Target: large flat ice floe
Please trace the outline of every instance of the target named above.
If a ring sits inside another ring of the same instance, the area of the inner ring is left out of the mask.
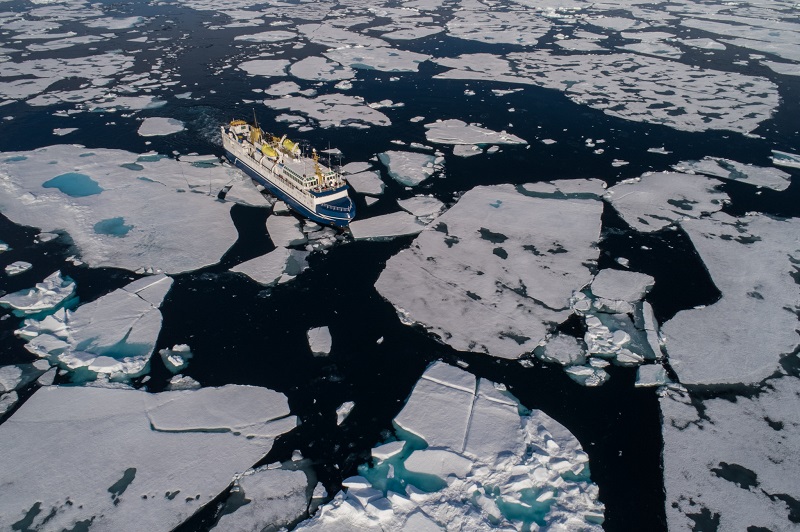
[[[436,157],[432,155],[424,153],[394,150],[389,151],[378,154],[379,160],[386,166],[388,174],[398,182],[404,185],[412,187],[418,185],[432,175],[435,170],[434,164]]]
[[[605,197],[629,225],[638,231],[645,232],[657,231],[683,219],[699,217],[703,215],[721,210],[724,201],[729,197],[717,188],[722,184],[719,180],[699,175],[672,172],[646,173],[640,178],[628,180],[608,189]]]
[[[15,223],[41,228],[45,231],[67,231],[79,250],[81,260],[93,267],[117,267],[134,271],[141,268],[159,269],[169,273],[180,273],[216,263],[239,236],[230,218],[231,201],[217,201],[218,192],[227,185],[233,185],[225,198],[261,206],[266,202],[243,173],[231,168],[194,165],[155,155],[139,155],[121,150],[89,149],[74,145],[56,145],[28,152],[0,154],[0,211]]]
[[[738,181],[756,186],[764,187],[779,191],[787,189],[791,182],[791,176],[787,172],[771,167],[762,167],[744,164],[732,160],[713,157],[706,157],[699,161],[681,161],[675,168],[681,171],[695,172],[723,179]]]
[[[10,530],[25,522],[27,528],[45,530],[84,529],[126,530],[134,523],[141,530],[171,530],[227,489],[235,473],[245,471],[270,451],[274,438],[297,425],[284,395],[262,388],[231,385],[226,387],[152,394],[136,390],[87,387],[47,387],[39,390],[0,427],[0,481],[5,487],[0,503],[0,528]]]
[[[597,241],[600,235],[600,218],[603,207],[598,195],[589,192],[572,195],[562,193],[557,186],[532,188],[543,192],[531,192],[509,185],[477,187],[464,194],[456,204],[424,230],[410,247],[390,259],[376,284],[378,292],[394,305],[403,320],[421,324],[445,343],[459,350],[481,352],[504,358],[516,358],[534,349],[552,327],[570,316],[570,296],[591,280],[590,262],[598,257]]]
[[[771,380],[758,392],[749,397],[727,397],[699,400],[679,391],[669,391],[662,394],[660,404],[663,421],[662,429],[664,442],[663,459],[667,523],[670,530],[687,530],[714,523],[719,530],[796,530],[798,526],[798,505],[800,490],[797,479],[800,474],[800,409],[798,405],[798,379],[789,376]]]
[[[476,124],[468,124],[459,120],[452,119],[436,121],[425,125],[427,140],[432,143],[462,145],[487,145],[510,144],[528,144],[525,140],[504,131],[498,132],[482,127]]]
[[[714,283],[722,294],[720,300],[709,306],[681,311],[662,326],[671,365],[683,384],[755,383],[769,376],[778,369],[781,356],[794,352],[800,343],[796,310],[800,305],[800,297],[794,276],[800,257],[800,219],[777,220],[758,213],[737,219],[717,212],[709,218],[683,221],[681,225],[691,239]]]
[[[146,373],[161,329],[162,317],[159,307],[172,285],[172,279],[161,274],[143,278],[79,307],[76,311],[61,310],[42,320],[27,319],[17,334],[27,340],[26,349],[32,353],[72,371],[80,372],[79,379],[93,378],[101,374],[117,380],[123,380]]]
[[[551,529],[556,530],[602,530],[604,507],[598,500],[598,489],[589,478],[588,457],[572,433],[541,411],[526,411],[515,398],[490,381],[476,378],[460,369],[438,362],[428,368],[394,422],[401,441],[383,445],[373,451],[373,463],[358,468],[362,476],[348,478],[342,483],[347,489],[321,508],[318,515],[299,526],[297,530],[412,530],[417,531],[502,529],[507,530]]]
[[[436,59],[437,63],[452,69],[434,77],[441,79],[478,79],[509,83],[530,84],[562,91],[574,102],[600,110],[609,115],[629,120],[665,125],[679,130],[696,131],[719,129],[748,133],[770,118],[780,103],[777,86],[766,78],[694,67],[664,59],[629,53],[557,55],[548,51],[510,53],[505,57],[488,54],[468,54],[455,58]]]

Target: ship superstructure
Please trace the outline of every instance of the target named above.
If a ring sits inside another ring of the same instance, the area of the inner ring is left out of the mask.
[[[279,137],[266,133],[256,124],[250,124],[243,120],[235,120],[221,127],[222,142],[228,159],[296,212],[318,223],[339,227],[347,226],[355,215],[355,204],[348,195],[348,187],[341,173],[321,163],[316,150],[312,150],[311,155],[304,154],[298,144],[283,136]]]

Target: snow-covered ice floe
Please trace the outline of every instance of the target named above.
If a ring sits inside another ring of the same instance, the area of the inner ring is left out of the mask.
[[[387,126],[392,123],[387,116],[365,104],[362,98],[341,94],[330,94],[315,97],[291,96],[282,98],[265,100],[264,104],[271,109],[296,111],[317,122],[320,128],[339,127],[351,127],[364,129],[374,126]]]
[[[434,76],[439,79],[473,79],[509,83],[530,84],[562,91],[574,102],[600,110],[609,115],[629,120],[665,125],[679,130],[698,131],[717,129],[749,133],[778,109],[779,97],[777,86],[766,78],[716,70],[698,68],[670,60],[630,53],[558,55],[549,51],[539,50],[498,56],[486,53],[467,54],[454,58],[435,59],[438,64],[452,69]]]
[[[778,369],[781,356],[793,353],[800,344],[796,311],[799,299],[796,281],[793,277],[800,259],[800,219],[779,220],[758,213],[736,219],[719,212],[708,218],[682,221],[681,226],[689,236],[716,286],[723,295],[718,301],[705,307],[681,311],[663,325],[662,331],[665,337],[670,363],[683,384],[709,384],[756,383],[769,376]]]
[[[63,309],[41,320],[26,319],[22,328],[15,333],[27,340],[26,349],[34,354],[75,373],[76,380],[92,379],[102,374],[116,380],[124,380],[146,373],[161,328],[162,318],[159,308],[172,284],[172,279],[161,274],[140,279],[84,305],[73,311]]]
[[[602,204],[598,195],[590,192],[572,195],[564,194],[558,187],[563,184],[565,190],[577,185],[557,182],[541,192],[528,192],[526,188],[507,185],[477,187],[465,193],[456,204],[422,231],[410,247],[390,259],[376,284],[378,292],[392,303],[404,321],[422,324],[443,342],[459,350],[481,352],[504,358],[516,358],[533,350],[554,325],[565,320],[571,314],[570,301],[572,293],[587,284],[593,277],[588,264],[597,258]]]
[[[178,373],[187,367],[190,359],[194,356],[190,348],[187,344],[175,344],[172,348],[159,350],[159,353],[166,368],[174,374]]]
[[[29,270],[34,266],[30,263],[25,261],[15,261],[7,265],[4,269],[6,275],[12,276],[20,274]]]
[[[673,390],[662,392],[660,403],[663,419],[662,430],[664,443],[663,460],[667,523],[670,530],[686,530],[694,528],[701,522],[714,522],[719,530],[797,530],[797,507],[800,496],[797,479],[800,474],[800,410],[797,392],[798,378],[788,376],[769,380],[756,393],[746,396],[699,399],[681,391]]]
[[[81,259],[91,267],[117,267],[135,271],[140,268],[155,268],[170,273],[184,272],[216,263],[237,238],[237,232],[230,218],[231,201],[217,201],[220,190],[232,186],[225,198],[253,205],[265,205],[265,200],[244,174],[230,167],[201,167],[156,155],[139,155],[121,150],[89,149],[73,145],[55,145],[28,152],[7,153],[0,157],[0,211],[15,223],[40,228],[44,231],[66,231],[79,249]]]
[[[172,118],[154,117],[149,117],[145,118],[138,130],[138,135],[146,137],[170,135],[185,130],[184,122]]]
[[[625,181],[608,189],[605,197],[629,225],[638,231],[649,232],[660,230],[675,222],[688,218],[696,218],[703,215],[721,210],[724,201],[728,199],[727,195],[716,188],[722,184],[719,180],[703,176],[674,172],[646,173],[640,178]]]
[[[0,427],[0,476],[5,487],[0,503],[0,528],[10,530],[22,521],[28,528],[58,530],[88,527],[107,530],[128,530],[133,522],[142,530],[172,530],[228,488],[234,474],[248,469],[270,451],[275,438],[297,426],[284,395],[264,388],[230,385],[225,387],[151,394],[139,390],[90,387],[48,387],[40,389]],[[40,461],[31,457],[51,457]]]
[[[384,240],[402,236],[415,235],[421,232],[425,227],[414,215],[404,211],[398,211],[393,213],[362,219],[358,219],[350,223],[349,229],[356,240]]]
[[[30,289],[26,289],[0,297],[0,306],[13,309],[13,313],[19,317],[42,313],[51,312],[60,307],[68,304],[75,291],[76,285],[69,277],[62,277],[60,271],[56,271]]]
[[[771,159],[775,165],[793,168],[800,168],[800,155],[792,153],[784,152],[776,150],[772,150],[772,154]]]
[[[572,433],[539,410],[528,411],[500,386],[438,361],[428,368],[412,392],[405,407],[393,421],[400,441],[383,444],[373,450],[373,461],[358,468],[361,475],[343,481],[346,489],[321,508],[317,515],[300,525],[296,530],[482,530],[499,528],[505,530],[557,529],[572,530],[602,530],[605,509],[598,499],[598,488],[590,480],[588,457]]]
[[[432,175],[433,175],[435,168],[434,164],[436,157],[432,155],[423,153],[393,150],[378,154],[379,159],[386,167],[389,175],[398,182],[404,185],[411,187],[418,185]]]
[[[789,187],[791,180],[791,175],[776,168],[749,165],[726,159],[713,157],[706,157],[699,161],[682,161],[675,166],[676,170],[694,172],[724,179],[734,180],[753,185],[780,191]]]
[[[439,120],[433,123],[425,124],[427,140],[431,143],[461,145],[487,145],[510,144],[528,144],[525,140],[504,131],[498,132],[482,127],[476,124],[468,124],[459,120],[451,119],[449,120]]]
[[[323,326],[310,329],[307,332],[307,337],[310,349],[315,356],[325,356],[329,355],[332,347],[332,338],[328,326]]]

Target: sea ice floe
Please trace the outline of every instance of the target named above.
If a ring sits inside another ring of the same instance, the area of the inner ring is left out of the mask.
[[[4,270],[7,275],[12,276],[20,274],[29,270],[34,266],[30,263],[25,261],[15,261],[5,266]]]
[[[135,390],[92,387],[49,387],[40,389],[0,427],[0,446],[5,450],[0,457],[0,469],[6,489],[0,501],[0,528],[11,530],[21,520],[33,528],[61,530],[88,525],[109,530],[127,529],[132,522],[147,530],[171,530],[227,489],[235,472],[246,470],[268,453],[275,437],[293,428],[296,421],[290,414],[285,395],[262,388],[231,385],[194,391],[175,391],[153,394]],[[29,460],[31,456],[50,456],[55,458],[44,462]]]
[[[290,63],[290,61],[282,59],[257,59],[243,62],[239,64],[238,68],[245,71],[252,76],[279,77],[286,75],[286,70]]]
[[[544,361],[557,363],[564,366],[581,365],[586,362],[586,352],[583,345],[578,339],[571,336],[560,334],[556,334],[549,338],[541,350],[534,351],[538,357]]]
[[[789,187],[791,180],[791,175],[776,168],[755,166],[721,158],[711,157],[706,157],[699,161],[682,161],[673,168],[683,172],[694,172],[718,178],[738,181],[756,186],[766,187],[775,190],[784,190]]]
[[[431,176],[435,170],[434,164],[436,157],[431,155],[417,152],[399,151],[394,150],[381,153],[378,155],[379,159],[387,168],[388,174],[398,182],[404,185],[413,187],[419,184]]]
[[[144,119],[138,130],[138,135],[145,137],[170,135],[185,130],[184,122],[172,118],[154,117],[149,117]]]
[[[7,153],[0,163],[0,211],[15,223],[37,227],[45,231],[66,231],[79,249],[82,261],[93,267],[117,267],[135,271],[140,268],[156,268],[171,273],[189,271],[217,262],[238,237],[230,217],[231,201],[217,201],[219,190],[232,186],[225,198],[255,205],[263,205],[265,201],[245,175],[230,167],[206,167],[183,163],[154,154],[140,155],[120,150],[88,149],[74,145],[58,145],[38,149],[31,152]],[[54,188],[44,188],[45,183],[58,180]]]
[[[266,223],[267,231],[271,240],[276,247],[287,247],[301,245],[305,243],[307,239],[302,230],[302,222],[294,216],[288,215],[274,215],[268,217]]]
[[[793,168],[800,168],[800,155],[795,154],[776,150],[772,150],[772,154],[771,159],[775,165]]]
[[[234,37],[233,41],[241,41],[261,43],[269,43],[285,41],[294,39],[298,36],[294,32],[281,30],[273,30],[247,35],[241,35]]]
[[[722,182],[704,176],[673,172],[646,173],[640,178],[626,181],[608,189],[605,197],[628,224],[638,231],[645,232],[657,231],[675,222],[689,218],[694,218],[720,210],[729,196],[717,189]]]
[[[279,247],[268,253],[232,267],[230,271],[244,274],[256,282],[265,286],[269,286],[292,279],[301,272],[307,268],[307,251]]]
[[[427,140],[432,143],[462,145],[486,145],[509,144],[528,144],[525,140],[504,131],[498,132],[487,129],[475,124],[469,124],[456,119],[440,120],[425,125]]]
[[[398,205],[404,210],[418,218],[428,222],[440,214],[445,209],[445,205],[436,198],[429,196],[415,196],[410,198],[397,200]]]
[[[419,221],[417,217],[405,211],[398,211],[393,213],[367,218],[358,219],[350,223],[349,228],[351,233],[356,240],[384,240],[402,236],[415,235],[421,232],[425,228],[425,224]]]
[[[32,319],[25,320],[24,325],[16,334],[27,340],[26,350],[76,373],[78,379],[94,378],[101,373],[116,380],[123,380],[146,373],[161,327],[162,318],[159,308],[172,284],[172,279],[162,274],[143,278],[79,307],[76,311],[62,310],[40,321]]]
[[[608,301],[613,305],[620,302],[629,304],[641,300],[654,284],[654,278],[645,274],[624,270],[602,269],[595,277],[591,284],[591,290],[594,296]],[[629,311],[626,307],[625,312]]]
[[[481,530],[485,529],[526,530],[539,527],[590,530],[602,530],[604,507],[598,500],[598,490],[589,478],[588,457],[572,434],[543,412],[523,410],[515,398],[488,380],[478,379],[460,369],[437,362],[428,368],[412,392],[404,409],[395,419],[401,441],[388,443],[373,450],[373,462],[359,467],[359,475],[342,482],[345,488],[313,518],[301,524],[296,530]]]
[[[233,505],[230,498],[222,515],[212,530],[229,531],[245,531],[258,532],[266,529],[271,530],[282,529],[306,514],[309,498],[309,478],[303,470],[290,470],[265,466],[255,469],[250,469],[235,478],[232,498],[237,502]]]
[[[759,213],[736,219],[719,212],[708,218],[682,221],[681,226],[690,238],[721,295],[718,301],[705,307],[680,311],[662,326],[670,363],[682,384],[712,384],[757,383],[778,370],[780,357],[794,352],[800,343],[797,318],[798,292],[794,277],[800,257],[800,219],[779,220]]]
[[[323,326],[310,329],[307,332],[307,337],[310,349],[315,356],[325,356],[329,355],[332,347],[332,338],[328,326]]]
[[[543,51],[511,53],[504,57],[487,54],[467,54],[454,58],[435,59],[438,63],[452,69],[434,76],[439,79],[483,79],[497,82],[531,84],[563,91],[574,102],[601,110],[606,114],[629,120],[664,125],[682,130],[697,131],[720,129],[748,133],[773,115],[779,102],[777,86],[766,78],[694,67],[669,60],[629,53],[560,55]]]
[[[527,193],[523,187],[500,185],[475,188],[465,193],[457,203],[424,230],[410,247],[390,259],[376,284],[378,292],[392,303],[404,321],[422,324],[443,342],[459,350],[481,352],[504,358],[516,358],[533,350],[554,325],[566,319],[572,311],[569,302],[573,292],[591,281],[590,262],[597,259],[602,203],[596,195],[584,194],[582,198]]]
[[[664,367],[660,364],[649,364],[640,366],[637,370],[637,375],[635,383],[635,387],[646,387],[661,386],[671,382]]]
[[[355,73],[351,68],[344,66],[337,62],[329,60],[323,57],[310,56],[292,64],[289,69],[289,73],[296,78],[305,80],[318,81],[335,81],[354,78]]]
[[[345,176],[348,184],[357,192],[362,194],[377,195],[383,194],[385,187],[379,172],[370,170],[368,170]]]
[[[341,425],[344,421],[350,414],[355,405],[354,401],[346,401],[339,406],[336,410],[337,420],[337,425]]]
[[[448,35],[462,39],[492,44],[535,45],[539,39],[550,31],[553,23],[549,18],[543,16],[535,10],[531,9],[522,2],[505,5],[503,9],[490,9],[482,2],[474,0],[467,0],[459,3],[459,9],[454,10],[452,17],[446,25]]]
[[[189,346],[185,344],[176,344],[172,348],[159,350],[160,355],[166,368],[171,372],[175,374],[181,371],[187,367],[189,362],[193,355]]]
[[[344,65],[354,68],[376,70],[387,72],[417,72],[420,64],[429,59],[430,56],[413,52],[381,46],[376,47],[337,48],[327,51],[324,55],[330,59]]]
[[[684,391],[668,391],[659,397],[662,416],[664,482],[666,494],[665,508],[669,530],[691,529],[707,519],[716,523],[720,530],[793,530],[797,528],[797,502],[800,498],[796,480],[800,471],[800,417],[797,392],[798,381],[794,376],[770,380],[756,392],[747,396],[725,397],[705,399],[691,396]]]
[[[336,127],[343,127],[368,128],[372,126],[387,126],[392,123],[387,116],[365,104],[363,98],[341,94],[327,94],[314,97],[292,96],[276,99],[268,99],[264,101],[265,105],[273,109],[295,111],[303,114],[317,122],[321,128]]]
[[[49,312],[68,304],[75,291],[75,283],[68,277],[62,277],[60,271],[56,271],[30,289],[26,289],[0,297],[0,306],[13,309],[13,313],[20,317]]]

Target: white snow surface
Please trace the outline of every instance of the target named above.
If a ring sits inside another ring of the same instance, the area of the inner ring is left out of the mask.
[[[387,116],[365,104],[362,98],[336,93],[313,97],[295,96],[265,100],[263,104],[273,109],[295,111],[300,113],[315,121],[320,128],[341,127],[351,127],[364,129],[374,126],[387,126],[392,123]]]
[[[361,194],[378,195],[382,195],[385,189],[385,185],[382,180],[379,172],[369,170],[350,175],[346,175],[346,180],[352,189]]]
[[[780,357],[793,352],[800,343],[796,310],[800,305],[800,293],[792,275],[800,258],[800,219],[777,220],[758,213],[737,219],[717,212],[710,218],[684,221],[680,224],[689,236],[715,284],[722,294],[718,301],[703,308],[683,310],[661,326],[670,362],[682,384],[711,384],[756,383],[778,370]]]
[[[265,201],[245,175],[230,167],[203,168],[154,155],[142,156],[121,150],[89,149],[74,145],[58,145],[41,148],[30,152],[7,153],[0,161],[0,210],[15,223],[36,227],[48,232],[67,231],[80,251],[80,259],[92,267],[117,267],[134,271],[140,268],[154,268],[170,273],[185,272],[215,263],[236,240],[238,234],[228,214],[234,203],[217,201],[217,193],[224,185],[234,183],[227,198],[262,206]],[[84,182],[95,183],[90,195],[72,196],[56,188],[43,188],[43,184],[54,178],[74,177],[75,173],[84,176]]]
[[[604,508],[598,500],[598,489],[588,478],[588,457],[572,434],[550,417],[537,410],[521,413],[516,398],[501,391],[490,381],[478,379],[460,369],[438,362],[430,366],[415,387],[395,423],[423,438],[429,447],[403,455],[397,445],[390,445],[388,451],[374,453],[378,467],[384,459],[401,467],[388,467],[388,479],[398,476],[405,491],[384,490],[369,481],[386,482],[386,469],[363,470],[368,477],[352,477],[343,483],[346,488],[312,518],[299,526],[296,530],[484,530],[488,529],[521,530],[530,525],[534,515],[546,522],[545,529],[584,530],[601,530]],[[498,502],[519,506],[530,492],[545,503],[538,512],[530,511],[526,519],[517,519],[504,515]],[[440,487],[431,492],[420,491],[414,484],[415,478],[404,478],[405,471],[415,471],[439,480]]]
[[[719,518],[719,530],[744,530],[750,527],[773,530],[796,530],[796,518],[790,518],[789,500],[800,500],[800,488],[796,480],[800,474],[800,414],[797,378],[788,376],[769,380],[769,384],[750,396],[739,396],[733,401],[727,398],[697,399],[694,405],[685,391],[667,391],[661,395],[660,406],[664,421],[662,427],[664,443],[663,456],[667,522],[670,530],[690,529],[696,524],[692,516],[705,512]]]
[[[528,144],[525,140],[504,131],[498,132],[482,127],[477,124],[469,124],[457,119],[439,120],[433,123],[425,124],[427,140],[432,143],[443,144],[466,145]]]
[[[397,200],[398,205],[404,210],[417,217],[417,218],[430,219],[438,215],[445,209],[445,205],[436,198],[429,196],[415,196],[410,198]]]
[[[32,517],[31,527],[52,530],[71,528],[81,521],[91,520],[93,529],[124,530],[134,523],[142,529],[167,531],[177,526],[227,488],[236,472],[245,470],[269,452],[275,437],[291,428],[283,420],[291,419],[285,395],[261,388],[231,385],[219,388],[151,394],[138,390],[89,387],[47,387],[39,390],[0,427],[0,472],[6,488],[0,502],[0,528],[9,530],[31,510],[42,509]],[[52,460],[30,460],[32,456],[58,457]]]
[[[25,261],[15,261],[5,266],[4,270],[7,276],[12,276],[17,275],[25,272],[31,269],[34,266],[30,263]]]
[[[102,374],[121,380],[146,373],[161,328],[162,318],[159,308],[173,281],[163,274],[141,279],[103,296],[72,311],[62,309],[41,321],[29,319],[24,322],[24,327],[17,331],[18,335],[30,340],[25,346],[28,351],[72,371],[80,369],[93,375]]]
[[[230,271],[243,274],[260,284],[266,286],[271,286],[283,280],[287,280],[295,276],[307,267],[306,259],[309,252],[281,247],[261,256],[249,260],[232,267]]]
[[[475,187],[463,195],[457,203],[424,230],[410,247],[390,259],[376,284],[377,291],[393,304],[403,320],[422,324],[443,342],[459,350],[481,352],[504,358],[516,358],[534,349],[553,325],[566,319],[571,312],[569,301],[573,291],[587,284],[593,275],[586,264],[599,256],[595,243],[599,240],[602,203],[597,196],[582,199],[547,196],[532,197],[510,185]]]
[[[645,232],[657,231],[675,222],[689,218],[694,218],[720,210],[724,201],[728,199],[727,195],[716,189],[722,182],[703,176],[672,172],[647,173],[639,178],[623,182],[608,189],[605,197],[629,225],[638,231]]]

